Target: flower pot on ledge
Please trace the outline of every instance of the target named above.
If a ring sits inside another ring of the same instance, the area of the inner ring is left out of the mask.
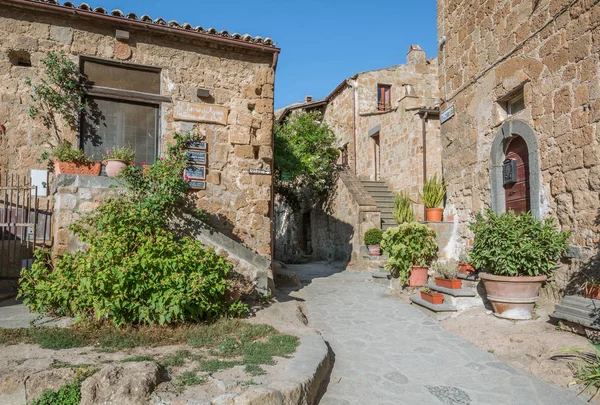
[[[443,208],[426,208],[426,221],[431,222],[442,222],[443,216]]]
[[[381,250],[380,245],[370,245],[368,246],[369,256],[374,257],[381,256]]]
[[[422,299],[432,304],[437,305],[443,304],[444,298],[443,294],[438,293],[433,291],[427,292],[421,291],[420,293]]]
[[[459,262],[461,263],[458,263],[458,273],[461,274],[467,275],[471,275],[476,273],[475,269],[471,264],[463,262]]]
[[[425,266],[410,266],[410,274],[408,284],[411,287],[417,287],[424,286],[427,282],[428,276],[428,272],[429,268]]]
[[[102,166],[101,162],[82,163],[70,162],[66,162],[55,160],[54,163],[54,171],[56,175],[63,174],[72,174],[94,176],[98,176],[101,174]]]
[[[462,287],[462,280],[458,279],[446,279],[438,277],[435,277],[435,282],[438,286],[450,289],[457,290],[461,289]]]
[[[127,162],[122,160],[116,159],[106,159],[105,162],[106,173],[108,177],[116,177],[120,175],[127,166],[128,164]]]

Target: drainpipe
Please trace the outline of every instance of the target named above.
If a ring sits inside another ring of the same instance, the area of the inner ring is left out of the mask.
[[[353,148],[354,160],[353,164],[354,170],[354,174],[357,175],[357,155],[356,132],[356,101],[357,97],[356,95],[357,91],[356,82],[353,82],[348,79],[346,82],[352,89],[352,114],[353,118],[352,123]]]
[[[427,179],[427,121],[429,112],[425,111],[422,115],[422,132],[423,154],[423,185]],[[426,220],[426,209],[424,205],[424,209],[423,213],[424,215],[424,220]]]

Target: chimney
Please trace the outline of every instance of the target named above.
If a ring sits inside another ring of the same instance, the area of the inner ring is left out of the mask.
[[[425,64],[426,60],[426,53],[419,45],[411,44],[407,56],[407,64],[412,65],[420,65]]]
[[[305,103],[309,103],[313,101],[313,96],[306,96],[304,101]]]

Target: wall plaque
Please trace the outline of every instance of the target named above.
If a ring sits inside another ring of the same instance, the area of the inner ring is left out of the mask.
[[[266,175],[271,175],[271,173],[269,170],[255,169],[249,169],[249,174]]]
[[[206,177],[206,167],[204,166],[188,166],[186,169],[185,173],[188,178],[193,179],[197,179],[204,180]]]
[[[191,149],[206,150],[207,150],[207,143],[203,141],[191,141],[187,143],[187,147]]]
[[[517,163],[516,159],[506,159],[503,163],[503,185],[512,185],[518,182],[518,178],[517,167]]]
[[[204,190],[206,189],[206,182],[202,181],[192,181],[188,182],[189,187],[193,189]]]
[[[456,114],[455,105],[452,105],[441,113],[440,116],[440,123],[442,124],[449,120]]]
[[[188,150],[187,153],[188,159],[190,163],[196,164],[205,165],[207,161],[207,152],[201,151],[192,151]]]
[[[223,125],[227,124],[229,109],[219,106],[207,104],[194,103],[181,101],[175,101],[174,108],[174,119],[178,121],[186,121],[218,124]]]

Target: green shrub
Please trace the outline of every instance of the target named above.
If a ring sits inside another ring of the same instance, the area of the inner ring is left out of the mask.
[[[183,204],[188,188],[182,172],[187,164],[185,146],[190,137],[176,136],[176,144],[170,147],[167,156],[155,163],[144,178],[141,167],[128,166],[124,172],[124,179],[131,191],[105,203],[89,216],[74,224],[71,229],[86,246],[85,250],[63,255],[53,262],[48,251],[39,251],[31,269],[22,269],[19,294],[30,309],[35,312],[74,316],[81,320],[105,321],[118,326],[126,324],[162,324],[180,322],[209,320],[226,315],[241,315],[247,311],[247,306],[238,303],[228,304],[225,297],[231,286],[227,277],[232,267],[226,260],[194,239],[178,237],[170,228],[170,222]]]
[[[478,268],[484,268],[491,274],[505,276],[529,276],[550,275],[553,271],[562,254],[566,250],[569,233],[558,230],[553,219],[538,220],[532,215],[528,213],[517,215],[512,211],[499,215],[488,209],[486,215],[478,214],[475,221],[469,225],[474,234],[474,246],[470,253],[471,264]]]
[[[43,392],[40,398],[31,402],[31,405],[79,405],[81,399],[80,388],[81,384],[78,380],[74,382],[63,386],[57,391],[47,390]]]
[[[135,152],[132,148],[128,145],[123,147],[116,146],[110,150],[108,150],[104,158],[109,159],[121,160],[128,163],[132,163],[135,159]]]
[[[407,223],[414,221],[415,217],[413,209],[413,203],[414,203],[407,192],[401,192],[401,193],[394,195],[394,206],[393,213],[396,220],[399,224]]]
[[[375,228],[371,228],[365,232],[364,237],[365,245],[370,246],[379,245],[381,242],[383,236],[383,232],[381,229]]]
[[[431,269],[435,272],[436,276],[439,277],[450,280],[453,280],[457,278],[458,270],[458,263],[454,259],[450,259],[445,261],[439,260],[434,261],[431,265]]]
[[[90,159],[86,157],[83,150],[76,148],[68,141],[63,140],[55,147],[52,154],[55,160],[64,162],[68,162],[84,164],[90,163]]]
[[[436,233],[425,225],[415,222],[403,224],[397,227],[388,229],[383,235],[381,247],[389,253],[389,259],[385,269],[397,272],[401,282],[405,284],[408,279],[410,266],[427,266],[435,256],[437,252]]]
[[[421,198],[426,209],[427,208],[436,208],[440,207],[443,201],[444,197],[446,193],[446,189],[443,179],[438,179],[437,172],[433,177],[426,181],[423,186],[423,193],[421,194]]]

